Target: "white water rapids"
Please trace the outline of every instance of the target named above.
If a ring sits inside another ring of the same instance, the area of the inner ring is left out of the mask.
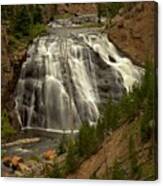
[[[20,77],[18,82],[16,94],[16,108],[18,116],[22,129],[35,129],[61,133],[77,132],[83,122],[88,122],[91,124],[95,124],[99,116],[99,105],[105,103],[110,96],[115,100],[118,100],[126,90],[128,93],[136,82],[140,82],[141,76],[141,69],[138,67],[132,64],[131,60],[121,55],[114,45],[108,40],[106,35],[96,31],[71,30],[67,32],[63,29],[58,29],[58,31],[35,39],[33,43],[29,48],[26,61],[23,64]]]

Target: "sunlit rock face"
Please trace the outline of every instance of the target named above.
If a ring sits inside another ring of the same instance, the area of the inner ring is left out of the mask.
[[[18,116],[22,129],[36,129],[62,133],[70,133],[73,129],[76,133],[83,122],[88,122],[91,124],[95,124],[99,116],[99,106],[107,102],[108,98],[112,97],[113,100],[117,100],[122,96],[125,91],[130,91],[134,83],[140,82],[141,74],[140,69],[136,66],[127,58],[121,55],[120,54],[112,43],[108,40],[106,35],[93,31],[86,31],[82,32],[82,30],[65,32],[64,28],[55,32],[35,39],[33,43],[29,48],[26,61],[23,64],[20,77],[18,83],[16,93],[16,108]]]

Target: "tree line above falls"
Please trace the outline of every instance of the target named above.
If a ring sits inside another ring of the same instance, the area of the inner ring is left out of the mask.
[[[79,12],[75,13],[71,13],[69,9],[68,11],[66,8],[62,11],[59,4],[56,4],[52,5],[18,5],[20,6],[12,5],[6,5],[2,6],[2,25],[6,25],[8,29],[8,32],[17,38],[20,38],[24,36],[29,36],[34,37],[44,29],[39,25],[44,24],[46,24],[56,18],[64,18],[72,16],[81,15],[83,14]],[[118,12],[120,8],[124,7],[127,11],[127,9],[131,9],[134,5],[134,3],[123,3],[117,2],[119,3],[100,3],[92,4],[92,11],[96,14],[99,19],[99,23],[100,21],[102,16],[110,18],[114,17]],[[89,6],[86,4],[79,4],[78,6],[82,5],[82,8]],[[70,7],[74,5],[72,4],[65,4],[65,7]]]
[[[25,37],[29,36],[32,39],[43,30],[43,25],[44,23],[44,28],[47,22],[53,18],[53,15],[55,15],[57,11],[57,6],[55,5],[50,5],[52,6],[46,5],[25,5],[15,6],[17,5],[10,6],[4,5],[6,6],[2,6],[2,24],[6,25],[8,30],[7,30],[9,35],[12,34],[12,36],[18,39],[22,38],[20,37]],[[51,12],[51,16],[50,14]]]

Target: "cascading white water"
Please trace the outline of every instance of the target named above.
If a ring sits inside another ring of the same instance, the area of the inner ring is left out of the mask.
[[[16,108],[22,129],[36,129],[62,133],[78,132],[80,125],[84,122],[88,122],[93,125],[97,120],[99,116],[98,105],[105,103],[110,96],[115,100],[119,99],[123,95],[124,91],[130,91],[134,83],[140,82],[142,72],[137,66],[133,65],[130,59],[120,55],[120,54],[112,43],[108,40],[106,35],[93,31],[86,31],[82,32],[82,30],[65,32],[63,28],[60,31],[35,39],[27,54],[27,58],[23,65],[17,87]]]

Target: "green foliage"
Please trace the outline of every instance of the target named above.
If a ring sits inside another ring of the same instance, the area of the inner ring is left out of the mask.
[[[111,2],[113,3],[108,3],[107,5],[107,9],[109,16],[109,17],[113,17],[118,13],[119,9],[123,7],[124,5],[124,3],[120,2]]]
[[[117,14],[120,8],[124,6],[124,3],[118,2],[111,2],[107,3],[97,3],[97,14],[99,22],[98,20],[99,23],[102,16],[113,18],[111,17],[113,17]]]
[[[28,36],[33,39],[35,37],[39,34],[45,31],[46,31],[46,27],[43,23],[43,17],[42,19],[41,9],[39,5],[38,6],[34,6],[31,11],[28,11],[27,7],[25,6],[21,7],[16,17],[14,29],[15,36],[19,38],[23,37],[24,36]]]
[[[54,163],[53,168],[49,173],[48,171],[47,177],[52,178],[63,178],[64,176],[62,172],[62,170],[57,163]]]
[[[43,33],[46,32],[47,28],[46,24],[44,22],[43,15],[44,17],[44,18],[50,16],[49,12],[45,17],[42,11],[44,7],[47,12],[48,8],[46,5],[18,5],[20,6],[15,5],[11,6],[12,5],[4,5],[2,8],[2,23],[5,29],[7,35],[8,41],[8,50],[15,56],[16,56],[23,50],[28,46],[28,44],[32,42],[34,38]],[[51,9],[54,6],[52,5]]]
[[[46,32],[46,25],[42,24],[38,24],[40,23],[36,24],[31,26],[29,34],[30,34],[31,39],[35,38],[36,36],[44,32]]]
[[[131,93],[127,95],[125,95],[123,96],[119,104],[119,107],[121,119],[128,120],[130,120],[138,110],[137,105],[137,100],[134,98],[136,98],[135,93],[133,93],[135,94]]]
[[[102,119],[103,118],[99,118],[98,123],[97,121],[96,131],[96,135],[99,142],[100,144],[104,139],[106,131],[106,128],[104,123]]]
[[[115,161],[113,166],[112,177],[113,180],[122,180],[126,179],[126,174],[125,170],[121,167],[121,164],[117,161]]]
[[[111,98],[108,103],[104,112],[104,116],[103,119],[104,125],[106,129],[106,130],[110,131],[108,130],[113,130],[117,128],[119,125],[119,107],[118,107],[119,105],[113,102]]]
[[[20,8],[17,15],[16,15],[14,28],[14,32],[15,36],[19,38],[23,36],[28,36],[30,31],[30,26],[32,22],[29,12],[28,13],[27,8],[24,4],[21,9]]]
[[[1,134],[3,139],[7,139],[16,133],[16,132],[12,126],[10,125],[9,118],[7,112],[6,113],[5,111],[1,113]]]
[[[11,35],[9,38],[9,43],[10,47],[14,50],[18,45],[19,47],[20,42],[15,36]]]
[[[136,155],[135,141],[133,137],[133,136],[130,135],[129,142],[129,156],[130,160],[131,172],[131,178],[140,178],[142,173],[141,167],[138,165],[137,154]]]
[[[43,21],[42,13],[42,9],[41,9],[40,5],[36,5],[38,6],[33,7],[33,15],[32,13],[33,17],[32,15],[33,20],[33,24],[37,24],[40,23],[40,25]]]
[[[82,159],[92,154],[96,149],[98,144],[96,143],[98,142],[96,136],[96,128],[93,126],[91,126],[87,123],[84,123],[80,129],[78,138],[75,140],[69,139],[68,150],[65,163],[65,171],[66,173],[70,173],[72,172],[79,166]]]
[[[63,13],[65,14],[61,14],[55,15],[56,20],[57,19],[66,19],[72,16],[71,15],[70,13]]]
[[[78,166],[79,164],[78,151],[76,143],[75,144],[74,140],[69,140],[68,149],[67,155],[66,158],[65,166],[66,172],[70,173],[74,171]]]
[[[78,142],[79,154],[81,156],[88,156],[92,154],[95,150],[97,146],[97,145],[96,128],[94,126],[90,126],[88,123],[84,123],[81,127],[80,129]]]
[[[67,149],[67,140],[65,135],[64,133],[59,144],[58,149],[58,153],[59,155],[65,153]]]
[[[150,139],[152,135],[154,127],[155,122],[154,121],[155,118],[154,113],[155,115],[154,110],[156,110],[154,102],[155,94],[155,82],[154,77],[155,77],[153,64],[149,63],[147,63],[145,70],[145,74],[142,79],[142,83],[140,87],[140,85],[135,85],[133,88],[132,92],[125,94],[124,95],[118,103],[113,103],[112,100],[109,100],[102,117],[98,120],[101,122],[97,124],[97,129],[101,131],[103,130],[102,127],[104,127],[106,131],[113,130],[114,130],[125,122],[131,122],[135,117],[141,113],[143,114],[142,120],[141,123],[141,131],[142,141],[146,141]]]
[[[142,95],[144,95],[144,102],[143,115],[141,123],[141,138],[143,142],[147,142],[151,137],[153,133],[154,129],[155,121],[154,123],[155,117],[155,112],[153,111],[156,111],[155,105],[154,100],[155,102],[155,82],[154,65],[152,64],[148,64],[147,62],[146,67],[146,72],[144,76],[142,87]]]
[[[142,171],[141,166],[138,165],[138,162],[136,158],[136,154],[131,160],[131,178],[139,179],[141,177]]]

